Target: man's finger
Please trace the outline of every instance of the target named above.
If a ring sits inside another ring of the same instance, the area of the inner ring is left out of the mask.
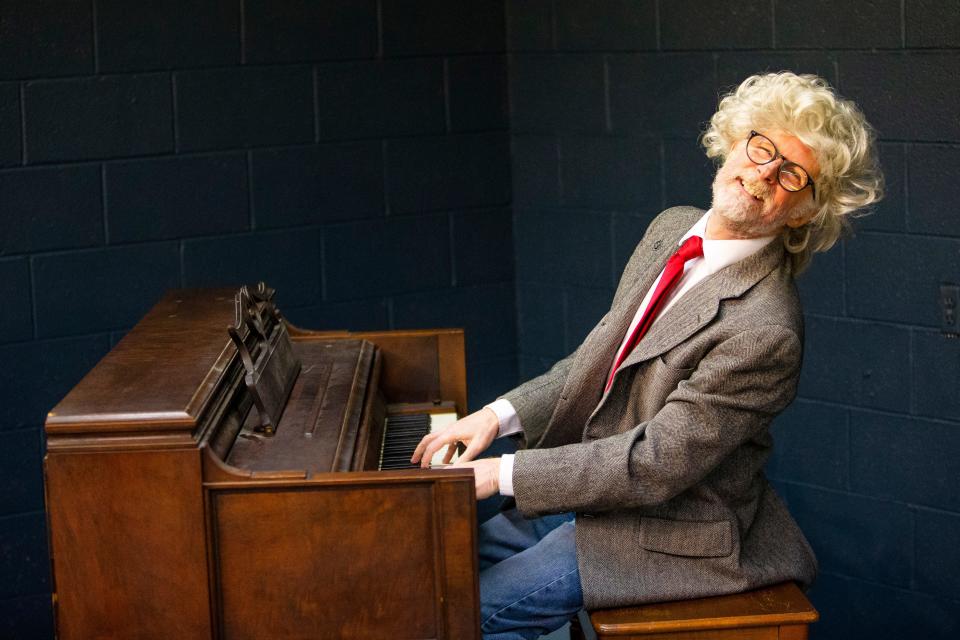
[[[457,448],[457,443],[455,442],[447,446],[447,450],[444,455],[443,464],[449,464],[451,461],[453,456],[456,452]]]
[[[430,441],[437,437],[438,433],[431,433],[424,436],[424,437],[417,446],[411,458],[411,463],[415,463],[419,461]]]
[[[428,468],[433,457],[446,443],[444,438],[437,437],[427,447],[420,462],[422,468]]]
[[[474,460],[482,451],[480,448],[479,444],[476,440],[472,440],[468,445],[466,449],[459,459],[461,461],[467,461]]]
[[[421,452],[421,456],[417,460],[422,468],[425,468],[429,466],[429,461],[432,456],[433,441],[426,446],[426,448]]]
[[[417,445],[411,457],[411,462],[414,463],[418,461],[426,445],[427,440],[430,436],[429,434],[422,439]]]

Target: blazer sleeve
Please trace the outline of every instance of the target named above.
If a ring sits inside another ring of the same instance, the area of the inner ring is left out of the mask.
[[[514,461],[513,484],[518,509],[528,517],[570,511],[586,512],[654,505],[665,502],[698,482],[741,444],[766,429],[774,416],[785,408],[795,396],[802,356],[802,341],[792,329],[780,326],[766,326],[742,332],[718,344],[703,358],[691,376],[670,393],[663,407],[653,418],[608,438],[547,449],[518,451]]]
[[[550,370],[543,374],[526,382],[500,397],[508,400],[514,408],[519,418],[522,431],[522,448],[538,441],[547,425],[555,407],[577,353],[579,349],[572,354],[554,364]]]

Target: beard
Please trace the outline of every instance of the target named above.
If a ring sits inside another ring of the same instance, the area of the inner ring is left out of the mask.
[[[784,214],[765,219],[764,216],[767,200],[772,197],[775,186],[771,188],[769,184],[740,177],[725,163],[717,173],[712,186],[712,211],[723,219],[723,225],[728,231],[741,238],[753,238],[775,235],[783,229],[785,220],[792,216],[797,207],[792,208]],[[751,197],[744,189],[760,196],[760,198]],[[742,178],[744,186],[739,183]]]

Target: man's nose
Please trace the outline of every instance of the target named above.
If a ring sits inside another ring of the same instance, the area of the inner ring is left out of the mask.
[[[772,161],[761,165],[757,165],[757,170],[761,179],[770,182],[776,179],[779,168],[783,161],[782,158],[777,158]]]

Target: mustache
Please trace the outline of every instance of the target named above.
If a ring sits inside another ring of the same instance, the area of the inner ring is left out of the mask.
[[[770,185],[764,182],[751,179],[740,176],[738,178],[746,189],[752,194],[755,194],[764,199],[768,197],[772,191]]]

